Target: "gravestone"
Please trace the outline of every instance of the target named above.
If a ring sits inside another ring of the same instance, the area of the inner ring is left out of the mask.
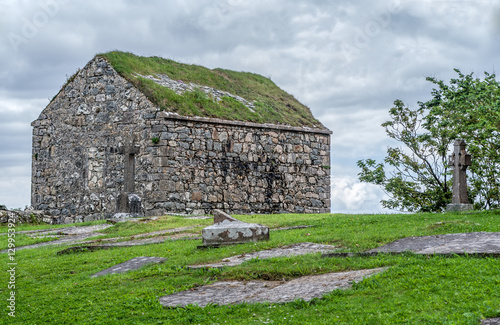
[[[471,155],[466,153],[466,144],[464,140],[456,139],[454,145],[454,152],[449,158],[449,165],[453,167],[453,178],[452,199],[452,203],[447,206],[447,211],[453,212],[454,211],[467,211],[473,209],[473,205],[468,202],[466,178],[466,168],[471,165]]]
[[[264,281],[260,280],[252,281],[222,281],[184,291],[174,293],[159,298],[159,303],[165,307],[184,307],[191,304],[204,307],[210,304],[226,305],[230,304],[253,303],[281,303],[290,302],[297,299],[302,299],[305,301],[309,301],[315,298],[321,298],[326,294],[335,290],[350,288],[354,282],[359,282],[368,277],[386,270],[386,268],[375,268],[370,269],[306,276],[288,281]]]
[[[469,254],[477,254],[498,256],[500,252],[500,232],[473,232],[471,233],[461,233],[438,235],[411,237],[406,237],[368,251],[367,253],[383,252],[390,253],[400,253],[410,251],[419,254],[448,254],[452,255]]]
[[[251,224],[240,221],[219,210],[214,210],[214,225],[204,228],[202,231],[203,246],[216,246],[232,244],[237,244],[249,242],[255,242],[265,240],[269,240],[269,228],[259,224]]]
[[[141,198],[136,194],[132,193],[128,195],[128,200],[129,212],[132,216],[136,217],[144,215],[143,211],[142,202]]]
[[[114,266],[105,270],[99,272],[90,276],[92,277],[96,277],[109,274],[124,273],[132,270],[136,270],[140,268],[145,265],[155,263],[160,263],[166,260],[166,258],[156,257],[137,257],[132,259]]]
[[[327,253],[337,249],[338,247],[331,245],[312,243],[306,242],[304,243],[299,243],[267,250],[237,255],[227,258],[225,258],[220,262],[198,265],[190,265],[187,267],[191,269],[208,268],[217,268],[240,265],[241,264],[252,259],[259,259],[259,260],[272,258],[296,256],[308,254],[323,253]]]

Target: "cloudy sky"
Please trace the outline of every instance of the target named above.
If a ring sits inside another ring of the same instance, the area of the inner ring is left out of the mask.
[[[147,0],[72,1],[66,0],[0,0],[3,13],[0,25],[0,203],[12,208],[24,207],[30,204],[31,122],[36,118],[70,75],[87,63],[95,54],[117,49],[145,56],[159,56],[187,63],[258,73],[271,78],[276,84],[310,107],[314,115],[332,130],[332,212],[382,212],[379,202],[384,194],[376,187],[358,182],[356,162],[360,159],[373,158],[382,159],[390,143],[380,125],[388,118],[387,112],[396,98],[412,106],[429,98],[432,85],[424,77],[432,76],[445,81],[455,76],[454,68],[482,76],[482,71],[495,72],[500,50],[500,5],[491,0],[365,0],[251,0]]]

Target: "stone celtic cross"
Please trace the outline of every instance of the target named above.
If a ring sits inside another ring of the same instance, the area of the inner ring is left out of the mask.
[[[448,205],[448,210],[459,211],[468,210],[472,209],[472,205],[468,203],[466,177],[466,168],[471,165],[471,155],[466,153],[466,145],[465,141],[460,139],[454,141],[454,152],[449,158],[449,165],[453,167],[453,177],[452,200],[452,204]]]

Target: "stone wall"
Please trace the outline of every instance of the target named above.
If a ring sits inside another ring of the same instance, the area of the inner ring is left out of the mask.
[[[181,116],[162,112],[101,58],[96,57],[61,89],[59,93],[33,124],[32,197],[32,205],[35,209],[76,221],[99,219],[127,209],[126,199],[128,194],[135,193],[142,199],[145,213],[149,215],[162,214],[166,212],[187,213],[210,213],[212,209],[221,209],[231,213],[330,212],[330,131]]]
[[[180,211],[203,213],[215,209],[221,209],[235,213],[271,213],[290,212],[305,213],[330,211],[330,170],[329,133],[313,133],[298,131],[294,128],[287,129],[250,123],[224,121],[200,118],[196,119],[176,117],[163,113],[158,113],[157,117],[152,123],[152,136],[160,138],[159,143],[145,149],[152,153],[140,162],[145,168],[144,178],[138,181],[143,185],[142,193],[147,202],[146,209],[158,214],[167,211]]]
[[[148,119],[155,116],[157,109],[153,107],[148,99],[128,82],[122,78],[102,59],[96,58],[90,62],[67,83],[33,123],[32,184],[31,205],[38,210],[43,210],[55,216],[65,216],[73,218],[77,221],[104,218],[117,212],[118,196],[124,189],[125,149],[141,145],[140,139],[135,145],[134,141],[144,137],[149,138]]]
[[[39,224],[43,223],[48,224],[60,224],[76,222],[70,217],[56,216],[47,215],[44,211],[37,211],[27,210],[23,211],[17,210],[0,210],[0,224],[12,223],[15,224]]]

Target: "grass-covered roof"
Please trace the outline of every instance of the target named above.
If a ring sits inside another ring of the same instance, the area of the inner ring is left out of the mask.
[[[314,118],[308,107],[302,104],[291,95],[282,90],[269,79],[257,74],[245,72],[238,72],[221,69],[209,69],[201,66],[185,64],[158,57],[142,57],[126,52],[115,51],[97,55],[106,59],[117,72],[140,90],[155,104],[165,111],[177,113],[186,116],[212,117],[230,120],[246,121],[260,123],[287,124],[285,125],[324,128],[322,124]],[[180,94],[147,78],[141,76],[157,76],[165,75],[172,79],[209,87],[241,97],[256,105],[252,109],[229,97],[223,97],[222,100],[216,101],[203,92],[194,90]]]

